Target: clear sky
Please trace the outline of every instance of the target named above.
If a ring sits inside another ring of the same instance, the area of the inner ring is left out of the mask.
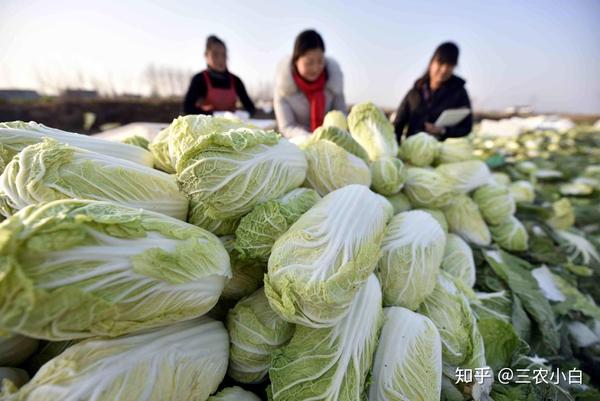
[[[600,0],[424,1],[313,1],[291,2],[272,0],[263,1],[121,0],[0,0],[0,87],[37,88],[43,79],[73,83],[82,78],[90,85],[96,82],[111,82],[119,91],[146,92],[142,72],[151,64],[193,71],[204,69],[203,49],[205,36],[214,33],[226,40],[230,54],[229,66],[250,88],[272,81],[278,59],[291,52],[295,35],[304,28],[316,28],[324,37],[328,54],[338,60],[345,74],[347,100],[351,102],[370,100],[387,107],[396,106],[418,75],[422,73],[436,45],[445,40],[455,40],[461,47],[460,64],[457,73],[465,78],[475,108],[491,110],[517,104],[531,104],[539,111],[600,113]]]

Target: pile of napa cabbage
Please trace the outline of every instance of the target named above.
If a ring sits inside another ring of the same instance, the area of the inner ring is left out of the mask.
[[[31,123],[0,123],[0,211],[5,218],[0,227],[0,400],[131,400],[292,401],[299,400],[384,401],[593,399],[598,393],[589,380],[600,353],[600,310],[595,286],[583,284],[600,270],[596,227],[577,213],[579,204],[566,196],[547,199],[534,178],[539,168],[533,163],[493,172],[486,162],[476,157],[471,139],[458,138],[441,142],[424,132],[397,142],[392,123],[372,102],[355,105],[348,115],[332,111],[307,142],[297,145],[276,134],[232,119],[192,115],[177,118],[149,144],[134,138],[123,143],[108,142]],[[585,372],[581,385],[498,383],[494,375],[503,368],[548,370],[577,365]],[[600,172],[592,166],[580,173],[588,186]],[[490,372],[484,377],[460,377],[464,370]]]

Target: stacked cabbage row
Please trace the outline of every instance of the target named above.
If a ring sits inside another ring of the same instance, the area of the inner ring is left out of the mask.
[[[264,208],[271,200],[290,220],[310,207],[317,196],[312,190],[297,189],[305,178],[306,162],[302,152],[273,132],[265,132],[225,120],[192,117],[174,121],[173,127],[183,127],[173,135],[172,171],[180,170],[176,174],[155,170],[153,154],[139,146],[109,142],[46,127],[38,123],[0,123],[0,150],[2,173],[0,177],[1,209],[6,219],[0,226],[0,327],[2,331],[0,366],[23,367],[36,375],[26,385],[27,371],[2,367],[2,400],[182,399],[205,400],[222,382],[228,365],[229,339],[224,324],[206,316],[222,297],[240,297],[232,273],[228,238],[220,239],[198,224],[214,229],[215,222],[237,221],[260,203]],[[222,396],[239,397],[241,389],[226,390]],[[193,130],[186,130],[188,121],[196,124]]]
[[[579,125],[563,133],[545,130],[531,131],[516,135],[493,137],[480,133],[470,139],[477,153],[487,158],[488,163],[501,172],[496,176],[507,183],[517,202],[517,216],[524,224],[529,234],[529,249],[522,256],[528,263],[516,259],[513,270],[534,280],[551,306],[556,323],[554,327],[546,325],[543,329],[544,335],[527,341],[535,348],[556,349],[551,359],[555,366],[580,367],[584,372],[584,394],[576,394],[577,399],[600,399],[598,391],[591,390],[585,376],[600,377],[600,314],[597,306],[600,302],[600,288],[597,284],[600,279],[600,142],[600,131],[598,127]]]
[[[232,120],[202,116],[179,117],[150,144],[128,141],[139,146],[100,141],[30,123],[0,124],[2,212],[7,218],[0,226],[0,348],[19,351],[0,354],[0,366],[21,367],[36,375],[28,383],[25,370],[5,369],[1,400],[257,400],[257,396],[239,386],[275,400],[440,400],[526,399],[524,387],[493,385],[492,377],[457,384],[457,369],[545,366],[545,361],[532,355],[555,356],[560,338],[544,282],[554,283],[554,307],[571,313],[570,301],[576,299],[577,311],[600,320],[597,305],[547,267],[535,269],[525,260],[532,231],[515,217],[516,205],[529,205],[535,196],[528,182],[511,182],[507,175],[492,174],[464,139],[439,143],[425,133],[409,138],[398,147],[391,124],[374,104],[355,105],[347,119],[340,113],[330,113],[308,142],[295,146],[271,131],[263,131]],[[568,205],[559,202],[538,225],[551,228],[558,238],[570,238]]]

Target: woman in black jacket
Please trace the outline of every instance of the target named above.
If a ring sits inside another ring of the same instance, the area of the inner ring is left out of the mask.
[[[246,111],[252,116],[256,110],[254,104],[248,95],[241,79],[228,71],[227,66],[227,50],[224,42],[216,36],[212,35],[207,38],[205,54],[207,69],[195,75],[192,79],[183,103],[183,114],[211,114],[216,111],[235,111],[238,98]]]
[[[456,125],[451,127],[439,127],[433,124],[444,110],[466,107],[470,109],[471,105],[469,97],[465,88],[465,80],[453,74],[455,67],[458,63],[459,49],[453,42],[446,42],[438,46],[431,59],[427,71],[414,85],[409,91],[398,108],[394,122],[396,135],[399,143],[406,127],[406,137],[424,131],[442,140],[451,137],[467,136],[472,130],[472,113]]]

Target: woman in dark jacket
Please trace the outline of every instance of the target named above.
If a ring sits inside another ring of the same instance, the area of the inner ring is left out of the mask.
[[[238,98],[247,112],[251,115],[255,113],[255,106],[249,97],[241,80],[227,70],[227,51],[224,41],[212,35],[207,38],[205,54],[207,69],[195,75],[192,79],[183,104],[183,110],[185,114],[211,114],[216,111],[235,111]]]
[[[451,127],[439,127],[433,124],[446,109],[471,108],[470,99],[464,86],[466,81],[453,74],[455,67],[458,63],[459,49],[454,43],[447,42],[439,45],[432,57],[427,71],[414,85],[409,91],[398,108],[394,122],[396,135],[399,143],[406,127],[406,137],[424,131],[442,140],[451,137],[467,136],[472,130],[472,113],[456,125]]]

